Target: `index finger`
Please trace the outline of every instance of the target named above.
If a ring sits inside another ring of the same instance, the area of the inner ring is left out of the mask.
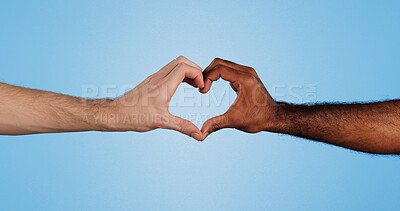
[[[226,60],[219,58],[215,58],[210,64],[203,72],[203,74],[208,72],[215,68],[215,66],[219,65],[223,65],[229,67],[233,69],[236,69],[242,71],[248,71],[252,69],[251,67],[246,66],[238,64],[228,60]]]
[[[184,63],[200,70],[201,72],[202,68],[192,61],[183,56],[180,56],[178,57],[166,65],[158,71],[159,77],[161,79],[165,77],[178,65],[182,63]]]
[[[202,73],[199,69],[187,64],[183,63],[177,65],[165,79],[168,91],[169,94],[173,94],[176,90],[180,83],[186,79],[190,79],[193,80],[193,84],[197,87],[201,87],[201,89],[204,85],[204,82]]]
[[[207,93],[211,87],[213,81],[215,81],[221,78],[232,83],[234,86],[236,82],[241,76],[241,71],[232,68],[227,66],[221,65],[217,65],[211,70],[205,73],[203,73],[204,83],[204,88],[200,89],[200,92],[205,93]]]

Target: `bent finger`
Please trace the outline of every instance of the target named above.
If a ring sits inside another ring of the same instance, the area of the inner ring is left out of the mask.
[[[213,69],[203,75],[204,81],[204,88],[200,89],[200,92],[205,93],[207,93],[211,87],[213,81],[215,81],[221,78],[227,81],[228,81],[234,85],[237,80],[239,80],[242,75],[243,74],[239,71],[235,69],[222,65],[218,65]]]
[[[171,72],[178,64],[183,63],[184,63],[197,69],[200,71],[202,70],[201,67],[192,61],[183,56],[180,56],[173,60],[162,68],[157,72],[159,79],[161,79],[165,77],[169,74],[171,73]]]
[[[219,58],[215,58],[210,64],[203,72],[204,73],[206,73],[210,71],[215,68],[215,66],[219,65],[223,65],[229,67],[233,69],[236,69],[242,71],[250,71],[254,69],[248,66],[241,65],[228,60],[226,60]]]
[[[174,93],[181,82],[186,81],[188,82],[190,78],[190,82],[189,84],[195,87],[198,87],[203,88],[204,86],[204,82],[202,73],[198,69],[184,63],[179,63],[174,69],[165,79],[167,84],[168,93]]]

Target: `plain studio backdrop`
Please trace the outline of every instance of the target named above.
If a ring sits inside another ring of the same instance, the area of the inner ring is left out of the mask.
[[[299,103],[355,101],[373,101],[398,98],[400,87],[400,5],[399,1],[182,1],[16,1],[2,1],[0,8],[0,81],[12,84],[84,97],[115,97],[136,85],[179,55],[183,55],[205,68],[216,56],[254,67],[273,97],[278,100]],[[269,133],[248,134],[232,129],[225,129],[210,135],[202,144],[175,131],[157,130],[145,133],[129,132],[113,133],[91,132],[33,135],[14,137],[0,135],[0,210],[270,210],[392,210],[400,208],[400,159],[396,156],[374,156],[289,136]],[[213,85],[210,93],[203,95],[186,84],[182,84],[173,98],[172,113],[191,119],[199,128],[207,118],[225,112],[236,97],[227,82],[220,80]]]

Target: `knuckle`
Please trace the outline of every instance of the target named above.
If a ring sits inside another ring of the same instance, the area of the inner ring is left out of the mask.
[[[187,57],[182,56],[178,56],[176,59],[177,62],[182,62],[188,59],[185,58]]]
[[[214,64],[218,64],[222,63],[223,59],[219,58],[214,58],[213,62]]]
[[[154,81],[155,77],[156,77],[156,73],[153,74],[147,77],[144,81],[147,83],[152,83],[150,82]]]
[[[252,73],[255,73],[256,72],[254,68],[250,67],[245,68],[248,69],[246,70]]]
[[[249,70],[251,74],[254,74],[252,75],[257,76],[257,73],[254,68],[250,68]]]
[[[178,62],[180,63],[177,63],[176,67],[177,69],[181,69],[185,67],[187,64],[183,62]]]
[[[219,62],[223,60],[223,59],[217,57],[213,59],[215,60],[213,61]]]
[[[177,64],[175,68],[175,71],[180,72],[181,72],[185,69],[186,65],[184,62],[181,62]]]

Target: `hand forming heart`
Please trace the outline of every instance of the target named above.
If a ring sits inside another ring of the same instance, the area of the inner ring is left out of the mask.
[[[278,105],[270,95],[266,89],[253,68],[241,65],[228,61],[217,58],[203,71],[204,84],[204,88],[199,89],[203,94],[209,91],[213,81],[217,81],[220,77],[225,80],[230,82],[231,87],[237,94],[237,98],[228,110],[222,115],[207,120],[203,125],[201,130],[203,133],[203,140],[211,133],[223,128],[235,128],[245,132],[254,133],[266,130],[273,131],[275,126],[273,123],[279,108]]]
[[[259,132],[269,127],[268,123],[273,116],[268,114],[274,113],[276,103],[268,93],[255,71],[251,68],[220,59],[215,59],[202,73],[200,67],[193,62],[182,56],[180,56],[146,79],[128,93],[110,102],[106,113],[115,114],[113,120],[106,124],[106,130],[121,131],[149,131],[157,128],[172,129],[190,136],[200,141],[204,140],[209,134],[223,128],[235,128],[247,132]],[[237,97],[235,101],[225,114],[207,120],[204,124],[201,131],[191,122],[185,119],[170,114],[169,109],[169,103],[178,86],[181,82],[185,82],[195,87],[199,87],[202,93],[208,92],[211,86],[212,82],[217,80],[221,77],[230,82],[231,86],[237,92]]]
[[[182,82],[186,82],[195,87],[204,88],[204,83],[201,68],[191,61],[182,56],[180,56],[166,65],[157,72],[147,78],[141,83],[133,89],[124,95],[108,103],[110,105],[101,107],[109,107],[104,113],[113,114],[113,121],[108,121],[105,125],[105,130],[112,131],[134,131],[143,132],[153,130],[157,128],[172,129],[190,136],[198,140],[202,139],[202,133],[192,122],[173,115],[169,112],[169,103],[178,86]]]

